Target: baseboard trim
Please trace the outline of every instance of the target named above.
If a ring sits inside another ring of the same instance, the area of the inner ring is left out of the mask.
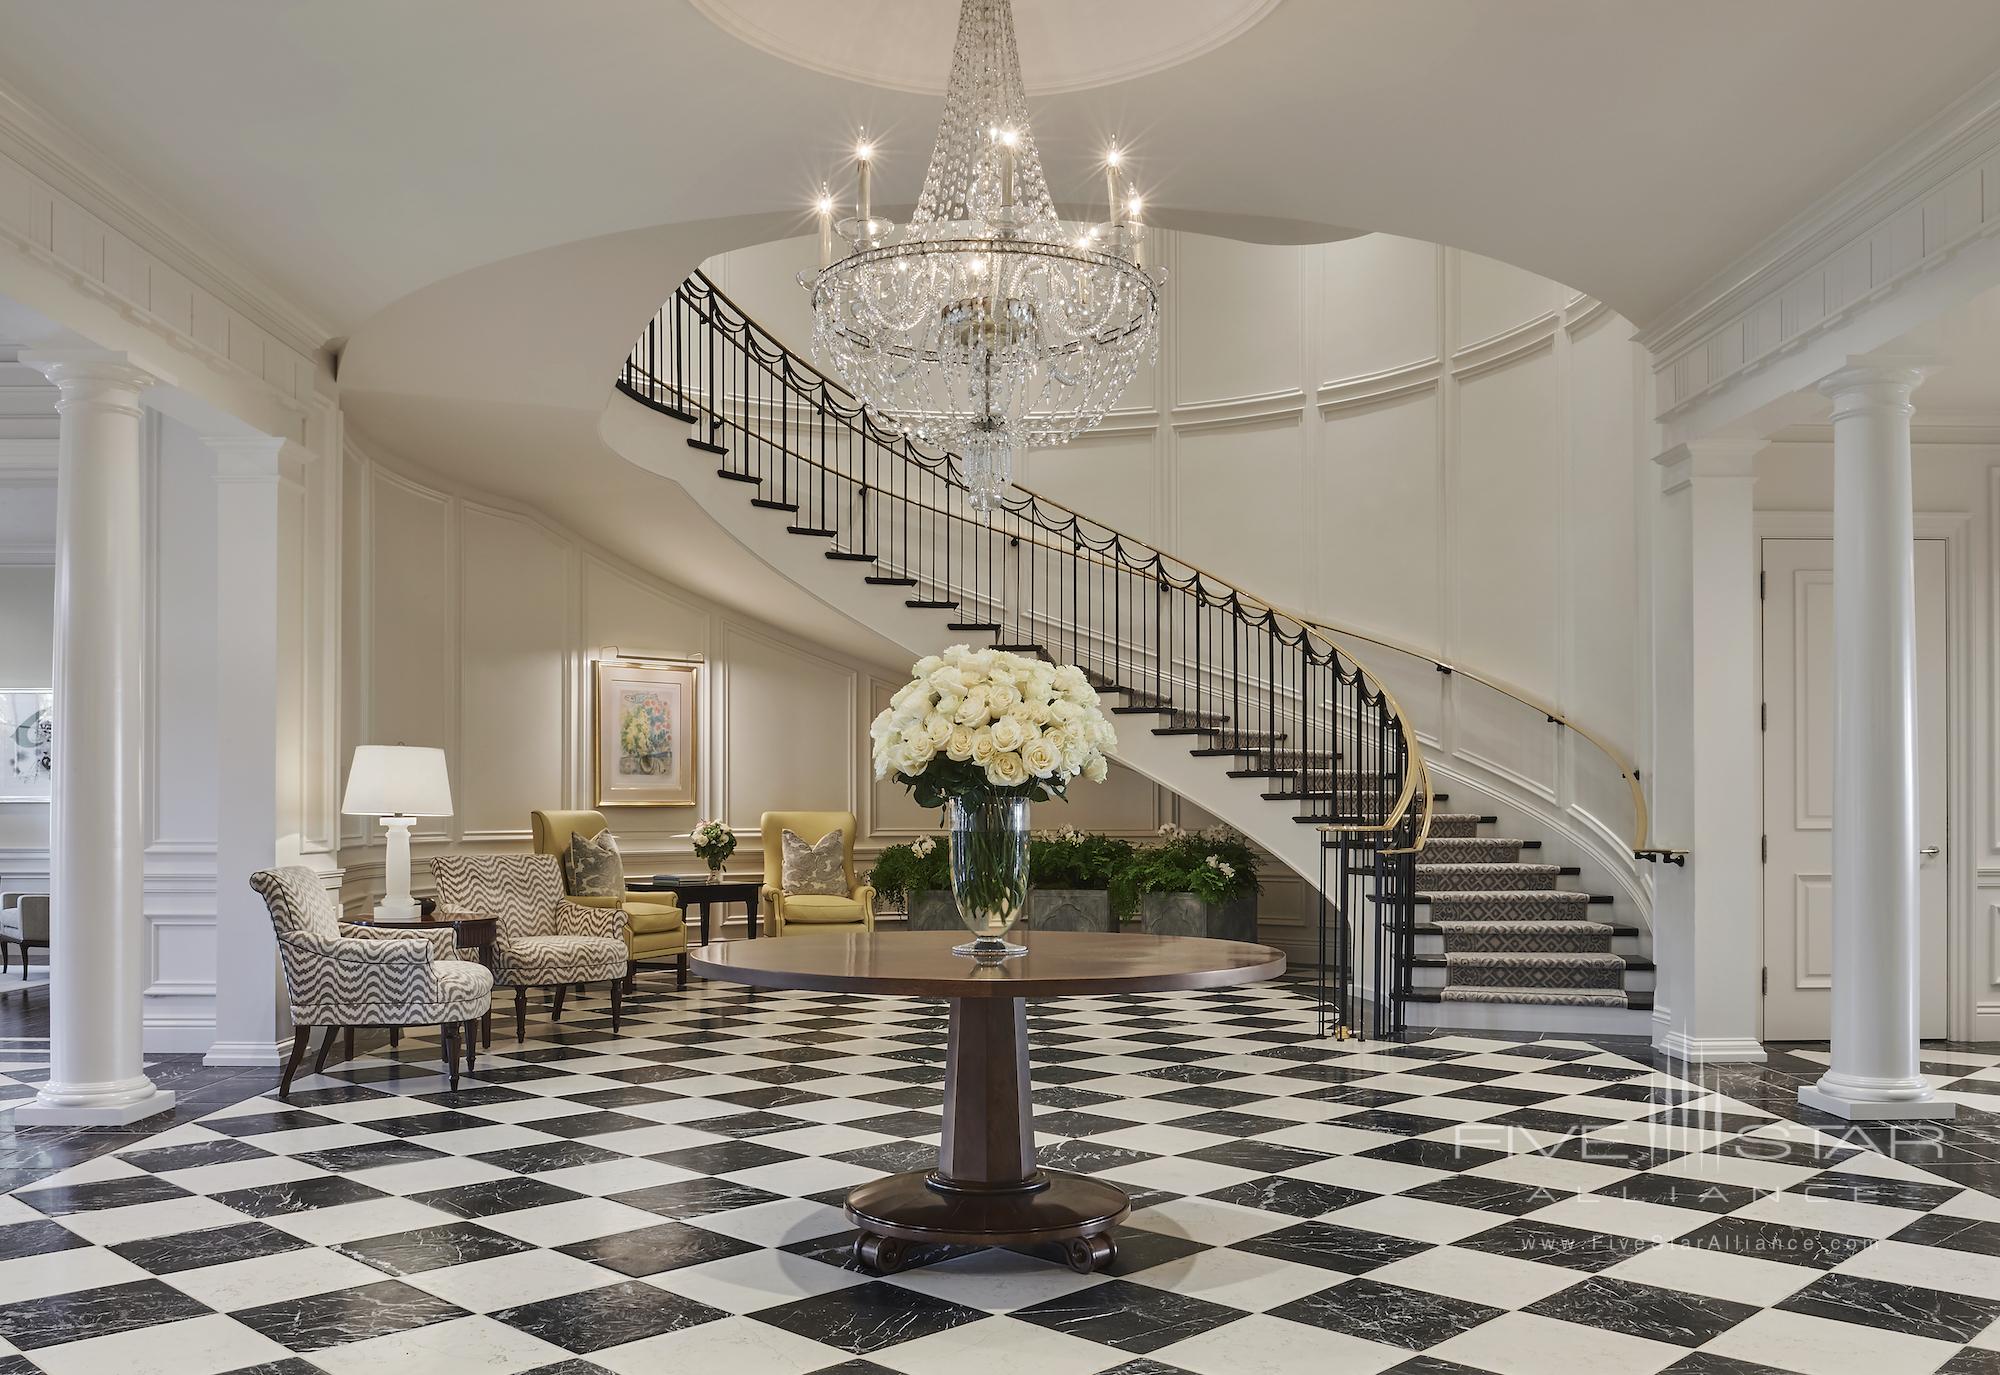
[[[1753,1038],[1691,1038],[1678,1031],[1655,1033],[1654,1047],[1665,1054],[1692,1064],[1747,1063],[1763,1063],[1769,1058],[1761,1042]]]
[[[287,1040],[268,1042],[259,1041],[239,1042],[215,1041],[207,1046],[203,1061],[204,1065],[212,1067],[278,1067],[284,1064],[290,1052],[291,1042]]]
[[[142,1044],[144,1052],[149,1055],[197,1055],[206,1053],[215,1042],[215,1026],[212,1020],[149,1020],[143,1025]]]

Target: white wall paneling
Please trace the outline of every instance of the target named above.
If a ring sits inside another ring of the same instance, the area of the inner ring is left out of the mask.
[[[1097,430],[1071,446],[1024,456],[1022,485],[1230,580],[1269,603],[1473,670],[1549,703],[1637,758],[1643,631],[1634,550],[1640,545],[1633,442],[1642,420],[1643,358],[1623,320],[1597,302],[1529,272],[1457,250],[1376,234],[1324,246],[1270,247],[1158,231],[1159,260],[1169,268],[1158,359]],[[1604,756],[1505,695],[1385,646],[1349,638],[1347,646],[1399,694],[1456,801],[1509,816],[1564,862],[1586,865],[1585,886],[1619,895],[1619,920],[1645,920],[1647,890],[1628,853],[1634,819],[1628,787]],[[721,254],[705,270],[780,338],[802,347],[811,322],[790,275],[811,258],[809,239]]]

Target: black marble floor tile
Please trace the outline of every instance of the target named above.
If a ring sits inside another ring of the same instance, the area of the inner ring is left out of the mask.
[[[938,1164],[938,1149],[935,1144],[918,1140],[900,1140],[881,1143],[849,1151],[839,1152],[825,1158],[885,1173],[895,1173],[931,1169]]]
[[[573,1353],[584,1354],[725,1318],[725,1312],[636,1280],[622,1280],[600,1288],[500,1310],[489,1316]]]
[[[1892,1179],[1835,1169],[1803,1180],[1786,1191],[1815,1197],[1917,1210],[1930,1210],[1948,1202],[1964,1191],[1960,1186],[1950,1183]]]
[[[1167,1119],[1164,1124],[1181,1129],[1199,1131],[1241,1140],[1250,1139],[1295,1125],[1283,1119],[1227,1109],[1215,1109],[1180,1118]]]
[[[2000,1257],[2000,1223],[1966,1218],[1931,1212],[1893,1235],[1891,1239],[1899,1242]]]
[[[1649,1249],[1653,1243],[1644,1239],[1588,1231],[1528,1218],[1521,1218],[1453,1243],[1458,1247],[1589,1272],[1602,1270]]]
[[[477,1154],[473,1159],[516,1174],[530,1175],[580,1166],[607,1163],[628,1158],[621,1153],[581,1141],[564,1140],[530,1144]]]
[[[1126,1280],[1116,1279],[1014,1311],[1013,1318],[1125,1351],[1144,1354],[1208,1332],[1245,1316],[1244,1311],[1188,1295],[1177,1294]]]
[[[160,1280],[152,1279],[78,1291],[17,1303],[0,1303],[0,1337],[23,1351],[94,1338],[204,1315],[213,1310]]]
[[[1395,1162],[1433,1170],[1456,1171],[1468,1170],[1506,1158],[1506,1153],[1460,1142],[1410,1137],[1367,1149],[1357,1153],[1362,1158]]]
[[[1185,1158],[1268,1174],[1280,1174],[1318,1163],[1329,1158],[1326,1153],[1259,1140],[1238,1140],[1224,1142],[1185,1153]]]
[[[332,1124],[336,1119],[319,1114],[295,1109],[280,1109],[275,1111],[251,1113],[228,1117],[204,1120],[202,1124],[206,1129],[230,1136],[242,1138],[278,1132]]]
[[[1403,1191],[1402,1196],[1429,1202],[1474,1208],[1517,1216],[1533,1212],[1573,1196],[1568,1192],[1548,1187],[1474,1175],[1461,1174],[1427,1183]]]
[[[331,1249],[389,1274],[403,1276],[535,1249],[531,1244],[467,1221],[433,1226],[336,1244]]]
[[[52,1216],[122,1207],[190,1196],[187,1190],[151,1174],[125,1178],[33,1190],[16,1195],[21,1203]]]
[[[1369,1341],[1421,1351],[1500,1316],[1505,1310],[1464,1299],[1388,1285],[1361,1277],[1270,1309],[1271,1316],[1304,1323]]]
[[[1794,1375],[1774,1367],[1737,1359],[1712,1352],[1693,1351],[1666,1367],[1660,1375]]]
[[[676,1221],[627,1231],[555,1248],[559,1251],[635,1278],[758,1250],[754,1244],[688,1224]]]
[[[1159,1157],[1146,1152],[1084,1139],[1063,1139],[1038,1144],[1038,1157],[1042,1166],[1087,1174],[1096,1174],[1140,1164]]]
[[[1768,1191],[1713,1180],[1663,1174],[1638,1174],[1596,1190],[1601,1195],[1719,1214],[1732,1213],[1754,1202]]]
[[[2000,1351],[1970,1347],[1966,1347],[1937,1369],[1936,1375],[2000,1375]]]
[[[521,1123],[532,1130],[567,1139],[581,1139],[618,1132],[651,1128],[660,1125],[653,1120],[609,1110],[562,1115]]]
[[[443,1158],[446,1153],[414,1141],[386,1140],[305,1153],[295,1157],[302,1162],[335,1174]]]
[[[1368,1108],[1361,1111],[1333,1119],[1333,1125],[1346,1129],[1365,1130],[1397,1136],[1419,1136],[1457,1125],[1448,1120],[1405,1112],[1388,1111],[1376,1108]]]
[[[83,1238],[54,1220],[42,1219],[0,1226],[0,1261],[4,1261],[80,1248],[91,1244]]]
[[[770,1146],[755,1140],[734,1139],[682,1149],[658,1153],[646,1158],[665,1165],[703,1175],[716,1176],[799,1159],[799,1153]]]
[[[307,1242],[266,1224],[255,1221],[114,1244],[107,1249],[157,1276],[303,1249]]]
[[[878,1280],[755,1311],[754,1319],[860,1356],[985,1318],[984,1312]]]
[[[741,1112],[727,1115],[693,1120],[680,1124],[692,1130],[739,1139],[754,1139],[759,1136],[816,1125],[806,1120],[768,1112]],[[909,1113],[866,1119],[844,1125],[883,1135],[917,1135],[941,1131],[941,1118],[935,1114]],[[908,1130],[893,1128],[888,1123],[899,1123]]]
[[[1140,1218],[1137,1224],[1120,1228],[1116,1237],[1117,1251],[1114,1259],[1103,1273],[1124,1277],[1137,1275],[1156,1266],[1181,1259],[1207,1249],[1206,1245],[1184,1236],[1151,1230],[1145,1227],[1145,1219]]]
[[[477,1218],[575,1200],[586,1195],[528,1176],[516,1176],[496,1179],[413,1195],[414,1201],[467,1218]]]
[[[1273,1175],[1246,1181],[1209,1192],[1202,1196],[1242,1206],[1304,1218],[1311,1218],[1376,1197],[1372,1192],[1292,1177]]]
[[[1857,1152],[1851,1148],[1829,1147],[1813,1142],[1766,1136],[1739,1136],[1716,1145],[1709,1153],[1747,1160],[1790,1165],[1827,1167],[1852,1158]]]
[[[1775,1305],[1781,1309],[1948,1341],[1968,1342],[2000,1316],[2000,1300],[1985,1299],[1833,1272]]]
[[[1526,1307],[1525,1312],[1691,1348],[1700,1346],[1759,1311],[1754,1305],[1627,1281],[1603,1275],[1593,1275],[1576,1284]]]
[[[1233,1249],[1357,1275],[1431,1249],[1432,1244],[1323,1222],[1306,1222],[1236,1242]]]
[[[684,1219],[711,1213],[748,1207],[774,1201],[781,1196],[751,1186],[720,1179],[695,1179],[648,1187],[611,1196],[614,1201],[667,1217]]]
[[[363,1123],[367,1130],[402,1139],[422,1137],[453,1131],[488,1128],[493,1125],[492,1119],[475,1116],[461,1111],[444,1110],[374,1118]]]
[[[228,1191],[215,1195],[215,1201],[252,1217],[267,1217],[385,1197],[385,1192],[350,1178],[330,1175]]]
[[[119,1153],[118,1158],[138,1168],[155,1174],[190,1168],[268,1158],[271,1153],[245,1141],[231,1139],[152,1149],[127,1150]]]
[[[1718,1252],[1823,1269],[1831,1269],[1874,1243],[1871,1238],[1727,1215],[1679,1237],[1680,1245]]]
[[[1587,1135],[1569,1136],[1548,1150],[1547,1154],[1552,1158],[1628,1170],[1651,1170],[1685,1155],[1685,1151]]]
[[[266,1304],[232,1312],[232,1318],[295,1352],[307,1352],[393,1334],[468,1315],[464,1309],[398,1280],[385,1281]]]

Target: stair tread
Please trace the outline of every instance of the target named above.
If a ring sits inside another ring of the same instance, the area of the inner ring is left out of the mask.
[[[1535,988],[1452,988],[1400,989],[1400,996],[1408,1001],[1427,1003],[1461,1001],[1559,1006],[1624,1007],[1631,1010],[1649,1010],[1654,1004],[1651,990],[1632,991],[1612,990],[1554,990]],[[1459,996],[1449,999],[1443,996],[1447,990]]]

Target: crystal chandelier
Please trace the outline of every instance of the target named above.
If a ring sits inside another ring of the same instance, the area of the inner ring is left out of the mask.
[[[1054,208],[1029,126],[1009,0],[963,0],[946,102],[919,202],[907,227],[874,217],[871,201],[872,149],[864,139],[857,151],[858,215],[834,225],[831,195],[820,197],[820,270],[800,276],[812,293],[815,353],[865,405],[912,436],[958,453],[973,508],[990,513],[1008,494],[1014,456],[1021,448],[1062,444],[1099,423],[1157,347],[1160,272],[1147,268],[1140,201],[1120,197],[1120,155],[1115,146],[1106,158],[1106,220],[1063,221]],[[836,232],[847,246],[843,257],[833,253]]]

